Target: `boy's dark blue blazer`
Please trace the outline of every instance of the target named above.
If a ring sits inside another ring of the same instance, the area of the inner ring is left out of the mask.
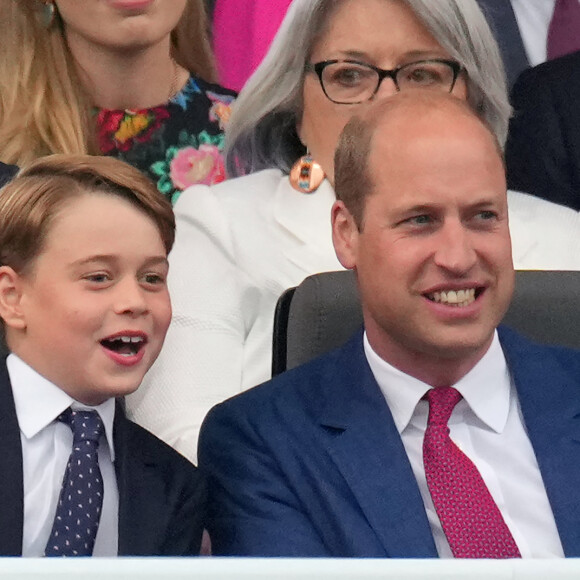
[[[174,556],[199,554],[203,525],[206,489],[199,473],[190,462],[145,430],[127,419],[118,404],[114,424],[115,465],[119,494],[118,554],[130,556]],[[4,357],[1,358],[0,367],[0,556],[20,556],[22,548],[23,512],[22,455],[20,434],[11,387]]]
[[[209,509],[208,525],[214,554],[263,556],[399,557],[412,558],[438,557],[420,492],[392,415],[368,365],[363,349],[361,333],[344,347],[225,402],[211,410],[200,432],[199,467],[208,473]],[[566,556],[580,556],[580,351],[535,345],[509,330],[500,328],[500,339],[517,392],[525,425],[535,452]]]

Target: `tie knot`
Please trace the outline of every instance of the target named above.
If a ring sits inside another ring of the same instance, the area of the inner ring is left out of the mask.
[[[461,394],[453,387],[437,387],[429,390],[425,396],[429,403],[429,409],[428,426],[435,425],[446,425],[455,406],[462,398]]]
[[[56,419],[69,425],[72,428],[74,444],[81,441],[93,441],[98,442],[104,431],[104,426],[99,414],[95,411],[77,410],[73,410],[69,407]]]

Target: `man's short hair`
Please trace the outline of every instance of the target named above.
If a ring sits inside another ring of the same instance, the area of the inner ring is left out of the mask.
[[[159,193],[153,183],[138,170],[127,164],[114,158],[83,155],[52,155],[38,159],[19,172],[15,178],[0,191],[0,266],[10,266],[18,273],[24,272],[41,252],[53,221],[68,202],[83,194],[100,193],[121,197],[150,217],[157,227],[167,253],[172,249],[175,233],[175,219],[170,202]]]

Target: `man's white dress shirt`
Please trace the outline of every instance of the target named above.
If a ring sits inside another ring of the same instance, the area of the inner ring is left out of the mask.
[[[555,0],[511,0],[512,6],[518,25],[523,44],[531,66],[535,66],[547,60],[547,39],[549,26],[554,12]]]
[[[469,373],[453,386],[464,396],[455,408],[448,423],[452,440],[476,465],[514,538],[523,558],[542,558],[565,557],[552,512],[533,449],[524,425],[515,388],[511,382],[505,358],[496,332],[492,343],[486,354]],[[431,387],[391,366],[374,352],[364,333],[364,350],[371,369],[384,395],[403,443],[420,490],[439,556],[443,558],[453,557],[432,501],[424,473],[422,445],[428,417],[428,401],[421,399]]]
[[[22,556],[42,557],[51,532],[66,465],[72,449],[73,435],[70,426],[55,420],[66,408],[94,410],[101,416],[105,429],[105,434],[101,439],[98,450],[99,463],[104,485],[103,506],[93,556],[116,556],[118,544],[118,490],[114,467],[113,424],[116,403],[113,398],[100,405],[93,407],[80,404],[55,385],[43,377],[13,353],[7,357],[7,366],[12,386],[21,438],[23,459],[24,517]]]

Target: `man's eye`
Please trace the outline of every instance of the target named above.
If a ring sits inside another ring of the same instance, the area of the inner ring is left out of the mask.
[[[432,223],[432,218],[428,215],[418,215],[407,219],[406,222],[412,225],[427,225]]]
[[[492,220],[497,218],[497,214],[493,211],[489,210],[480,211],[477,215],[478,218],[482,220]]]

